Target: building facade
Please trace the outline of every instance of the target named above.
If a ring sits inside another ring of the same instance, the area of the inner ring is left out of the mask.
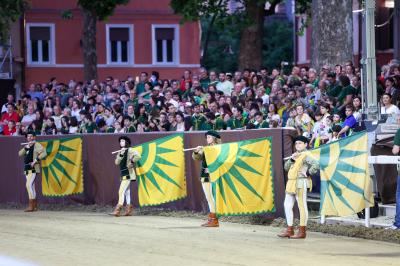
[[[138,76],[141,71],[158,71],[162,77],[179,78],[185,69],[194,70],[200,68],[200,29],[199,23],[187,23],[180,25],[180,17],[174,14],[169,5],[169,0],[148,1],[144,0],[131,1],[126,5],[117,7],[113,15],[106,22],[97,22],[97,32],[96,36],[98,71],[99,80],[104,80],[108,75],[123,80],[128,76]],[[75,0],[54,1],[48,0],[31,0],[31,7],[20,23],[23,27],[13,39],[13,42],[18,43],[23,55],[23,75],[21,83],[27,86],[33,83],[47,82],[51,77],[56,77],[59,82],[66,82],[72,79],[83,81],[83,53],[82,42],[83,20],[82,13]],[[69,9],[73,15],[71,19],[62,18],[61,13]]]

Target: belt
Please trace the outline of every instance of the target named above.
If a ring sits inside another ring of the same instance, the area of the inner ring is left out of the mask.
[[[37,172],[33,169],[29,170],[25,170],[24,173],[26,175],[28,175],[32,173],[36,173]]]

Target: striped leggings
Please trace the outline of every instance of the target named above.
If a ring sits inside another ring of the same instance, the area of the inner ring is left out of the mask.
[[[306,186],[302,188],[298,188],[296,194],[288,194],[287,192],[285,198],[284,203],[284,207],[287,224],[289,226],[293,226],[293,209],[295,201],[296,200],[299,211],[300,217],[300,226],[307,226],[308,216],[307,195],[307,190]]]
[[[119,205],[123,205],[125,200],[127,205],[131,204],[130,186],[131,180],[122,180],[120,185],[119,192],[119,198],[118,203]]]
[[[31,171],[30,170],[26,176],[26,187],[28,194],[29,200],[36,199],[35,181],[36,173],[34,173]]]
[[[202,182],[202,187],[207,200],[208,205],[210,213],[215,213],[215,200],[213,196],[212,190],[212,186],[211,182]]]

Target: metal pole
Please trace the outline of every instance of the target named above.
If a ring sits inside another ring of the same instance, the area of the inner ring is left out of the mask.
[[[365,227],[369,228],[370,226],[370,211],[369,202],[367,201],[365,201]]]
[[[365,27],[366,33],[366,72],[367,108],[366,107],[367,115],[368,120],[378,120],[377,94],[376,68],[375,45],[375,0],[366,0],[365,5]]]
[[[393,13],[394,11],[393,20],[393,39],[394,55],[394,59],[400,60],[400,0],[395,0],[394,3],[394,8]]]
[[[12,42],[11,33],[10,35],[9,41],[10,47],[10,63],[9,61],[10,65],[9,64],[10,68],[10,77],[8,78],[13,79],[13,62],[12,47]]]

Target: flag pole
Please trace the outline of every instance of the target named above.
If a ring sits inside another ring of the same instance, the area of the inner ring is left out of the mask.
[[[368,201],[365,201],[366,206],[365,211],[365,227],[369,228],[370,226],[370,209],[369,205],[370,206]]]
[[[125,149],[129,149],[129,147],[127,148],[122,149],[115,151],[111,152],[111,154],[115,154],[124,150]]]
[[[28,142],[20,143],[21,147],[23,145],[26,145],[34,143],[34,141],[30,142]]]
[[[197,149],[197,147],[193,148],[183,149],[184,153],[186,151],[189,151]]]

